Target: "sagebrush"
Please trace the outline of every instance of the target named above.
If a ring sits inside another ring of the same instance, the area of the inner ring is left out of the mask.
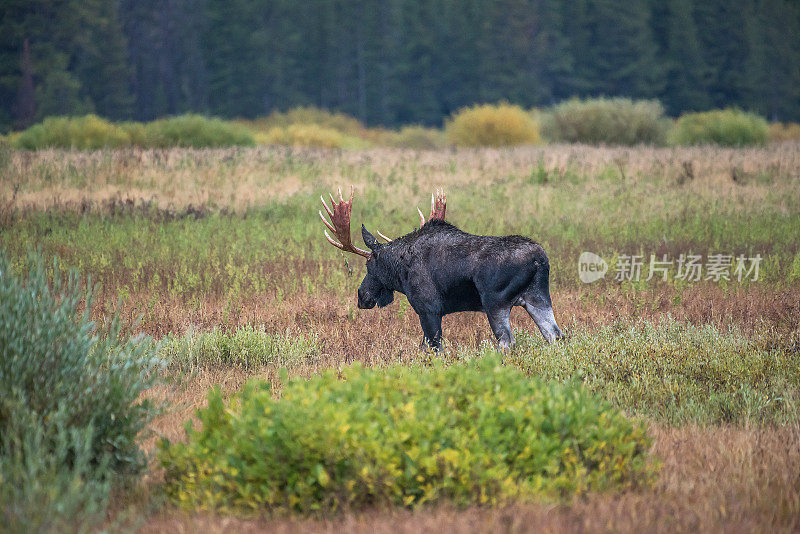
[[[89,318],[94,292],[92,287],[83,288],[75,271],[63,272],[57,259],[48,269],[37,254],[30,257],[25,278],[15,274],[4,255],[0,253],[0,426],[3,430],[0,442],[0,479],[4,488],[0,493],[0,513],[6,526],[22,530],[51,528],[60,529],[65,524],[81,524],[70,516],[82,510],[102,511],[112,482],[130,481],[146,467],[146,457],[138,441],[157,409],[140,395],[158,380],[161,364],[156,355],[157,345],[145,337],[126,338],[115,316],[106,326],[95,325]]]

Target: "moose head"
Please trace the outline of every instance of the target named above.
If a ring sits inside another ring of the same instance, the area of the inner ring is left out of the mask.
[[[362,225],[361,231],[363,240],[369,251],[355,247],[351,242],[350,233],[351,214],[354,191],[352,186],[349,200],[344,200],[341,189],[338,188],[339,202],[335,201],[333,195],[329,194],[332,208],[328,207],[323,197],[319,197],[332,223],[331,225],[321,211],[318,212],[324,224],[338,238],[338,242],[325,231],[325,237],[333,245],[341,250],[365,257],[367,273],[360,286],[357,294],[358,298],[357,304],[360,309],[370,309],[376,306],[382,308],[392,303],[397,285],[396,260],[394,254],[384,249],[391,240],[379,231],[375,232],[388,243],[381,243]],[[446,209],[446,196],[443,190],[438,190],[431,197],[431,211],[429,220],[444,220]],[[421,229],[426,223],[423,213],[418,209]]]

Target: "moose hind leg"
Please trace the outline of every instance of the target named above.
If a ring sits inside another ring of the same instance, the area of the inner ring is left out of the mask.
[[[563,335],[555,320],[552,308],[552,306],[545,302],[537,302],[531,303],[526,299],[523,303],[524,308],[536,324],[545,340],[548,342],[552,342],[562,338]]]
[[[491,328],[497,340],[499,349],[504,352],[514,348],[515,342],[510,323],[510,317],[511,307],[506,307],[487,310],[486,314]]]

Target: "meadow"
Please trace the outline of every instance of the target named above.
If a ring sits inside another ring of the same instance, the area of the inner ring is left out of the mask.
[[[466,312],[444,318],[445,354],[433,355],[420,351],[421,333],[416,315],[402,295],[384,310],[357,310],[355,294],[365,271],[363,261],[332,248],[322,236],[319,195],[354,185],[353,229],[362,223],[391,237],[413,230],[436,187],[447,190],[449,221],[472,234],[522,234],[542,243],[550,258],[553,310],[568,340],[547,346],[525,313],[511,314],[519,345],[502,363],[546,384],[573,384],[646,427],[658,466],[652,482],[608,491],[581,491],[567,497],[512,501],[494,507],[445,501],[415,508],[358,509],[331,514],[245,517],[181,509],[164,497],[164,468],[153,458],[142,481],[114,494],[106,517],[153,532],[173,530],[380,531],[526,531],[533,525],[546,531],[798,530],[800,520],[800,143],[790,141],[751,148],[552,145],[542,147],[350,150],[267,146],[202,149],[17,150],[0,145],[0,245],[14,273],[25,274],[29,251],[39,251],[48,266],[59,256],[59,269],[73,268],[100,287],[88,315],[97,322],[119,314],[126,333],[152,336],[165,363],[162,381],[144,395],[166,407],[140,438],[141,447],[154,455],[161,437],[177,443],[187,441],[184,422],[193,419],[214,385],[227,400],[251,378],[266,379],[278,396],[289,378],[311,379],[357,362],[371,369],[424,366],[440,358],[445,368],[498,357],[485,316]],[[681,280],[676,262],[661,276],[646,281],[650,255],[677,260],[681,255],[762,257],[758,278]],[[578,276],[578,256],[586,250],[602,256],[610,267],[604,279],[585,285]],[[633,254],[645,258],[640,279],[615,280],[622,261]]]

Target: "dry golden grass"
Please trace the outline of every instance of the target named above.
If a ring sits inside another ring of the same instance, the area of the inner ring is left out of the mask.
[[[300,292],[277,303],[271,294],[252,296],[230,311],[227,300],[208,298],[198,303],[163,296],[151,307],[142,306],[151,300],[152,294],[133,294],[117,309],[115,292],[104,290],[94,311],[95,319],[100,320],[113,311],[119,311],[128,325],[144,314],[138,330],[159,338],[169,334],[181,335],[189,330],[206,331],[219,327],[230,329],[246,325],[263,325],[268,332],[313,331],[323,350],[323,365],[330,366],[352,361],[379,362],[393,361],[406,355],[416,355],[422,337],[417,316],[405,302],[405,297],[398,295],[396,303],[384,309],[357,310],[355,293],[343,297],[333,293],[309,295]],[[654,286],[646,291],[628,293],[607,291],[593,287],[552,289],[552,298],[556,319],[567,331],[574,326],[593,327],[611,323],[620,319],[636,318],[657,321],[669,314],[676,319],[694,324],[735,325],[747,333],[771,329],[776,335],[789,335],[800,330],[800,286],[781,287],[757,286],[724,290],[710,282],[682,290],[679,302],[675,290],[668,286]],[[476,347],[483,341],[493,339],[484,314],[468,312],[447,316],[444,321],[445,342],[459,346]],[[536,327],[523,310],[515,308],[512,314],[512,327],[535,331]]]
[[[115,198],[150,199],[162,208],[209,204],[238,211],[295,195],[352,183],[359,189],[367,184],[377,185],[388,194],[413,200],[438,187],[481,187],[529,176],[532,169],[545,168],[550,182],[557,183],[569,174],[594,179],[589,187],[608,188],[597,176],[608,169],[613,169],[630,184],[654,175],[671,182],[684,184],[686,194],[710,198],[734,196],[756,203],[770,193],[768,187],[752,179],[764,174],[779,178],[796,178],[800,172],[800,142],[787,142],[760,148],[732,149],[705,147],[659,148],[637,147],[606,148],[575,145],[497,149],[459,149],[436,151],[418,151],[388,148],[357,151],[267,147],[216,149],[180,149],[158,150],[125,149],[88,152],[53,150],[8,152],[0,183],[0,199],[9,199],[18,185],[17,206],[21,209],[71,205],[77,208],[85,201],[99,203]],[[800,195],[797,182],[787,190]]]

